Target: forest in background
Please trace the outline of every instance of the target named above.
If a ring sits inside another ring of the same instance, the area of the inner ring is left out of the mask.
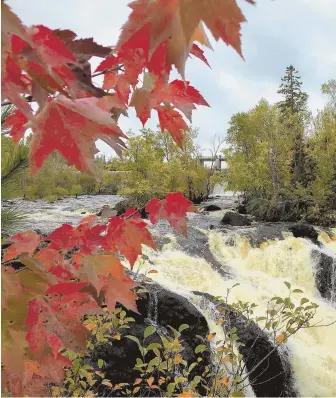
[[[29,200],[42,199],[51,202],[66,196],[105,194],[119,194],[129,198],[130,205],[139,209],[153,197],[163,198],[167,192],[181,192],[196,204],[209,197],[215,183],[225,184],[228,190],[241,192],[249,212],[261,220],[272,221],[293,221],[301,219],[326,225],[335,224],[336,189],[336,80],[330,80],[321,87],[328,100],[326,106],[314,117],[307,106],[308,96],[303,90],[301,78],[293,66],[289,66],[278,91],[283,97],[283,101],[273,105],[262,99],[253,109],[232,115],[226,137],[215,139],[211,152],[214,157],[223,154],[227,158],[228,170],[216,171],[213,164],[208,169],[198,162],[202,152],[197,142],[197,129],[191,129],[191,134],[187,133],[183,147],[177,147],[169,134],[144,128],[137,134],[130,132],[128,147],[121,158],[106,159],[102,155],[95,158],[96,177],[78,171],[68,163],[55,151],[35,176],[29,176],[27,157],[30,137],[16,147],[10,137],[2,134],[2,199],[21,197]],[[3,108],[2,123],[13,108]],[[229,147],[225,150],[221,149],[225,140]]]
[[[303,219],[310,222],[327,225],[335,225],[336,195],[336,80],[330,80],[321,86],[322,92],[329,99],[324,108],[314,117],[307,106],[308,95],[302,90],[302,81],[294,67],[289,65],[278,92],[283,96],[283,100],[273,106],[263,99],[251,110],[233,115],[230,121],[227,136],[228,149],[224,150],[228,165],[228,171],[224,178],[230,190],[243,192],[248,211],[262,220],[271,221],[293,221]]]

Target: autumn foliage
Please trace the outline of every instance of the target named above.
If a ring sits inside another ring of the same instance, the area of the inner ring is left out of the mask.
[[[120,114],[127,115],[128,108],[133,107],[144,126],[153,110],[157,113],[162,132],[168,131],[178,145],[182,145],[188,127],[183,115],[190,120],[196,105],[210,106],[200,93],[185,80],[185,63],[190,56],[198,58],[209,65],[199,44],[212,48],[203,27],[208,27],[216,41],[221,39],[241,54],[240,25],[245,20],[235,0],[135,0],[129,5],[132,10],[128,20],[123,26],[116,47],[108,47],[97,44],[92,38],[79,39],[71,30],[52,30],[42,25],[26,27],[6,3],[2,0],[2,98],[16,106],[16,110],[5,122],[14,141],[20,142],[28,128],[32,130],[29,159],[31,172],[36,173],[51,153],[56,150],[71,164],[81,170],[94,174],[94,155],[98,152],[95,143],[100,138],[120,155],[125,147],[127,138],[118,125]],[[62,383],[64,367],[72,365],[70,361],[59,353],[61,348],[84,353],[89,332],[82,324],[84,315],[101,313],[103,304],[112,312],[117,302],[136,312],[136,296],[132,289],[136,284],[126,272],[120,260],[126,259],[132,268],[144,245],[156,249],[146,223],[133,208],[120,217],[113,217],[105,224],[98,223],[94,216],[85,217],[78,226],[63,225],[44,238],[31,231],[15,235],[8,241],[12,244],[5,250],[2,262],[2,341],[3,385],[13,396],[39,396],[47,394],[46,385]],[[180,194],[174,192],[161,201],[154,199],[146,207],[151,222],[155,223],[165,218],[178,232],[186,234],[186,213],[195,210],[190,202]],[[101,62],[92,74],[90,61],[94,57],[101,57]],[[170,80],[170,74],[174,66],[184,80]],[[93,80],[98,75],[104,75],[103,88],[95,86]]]

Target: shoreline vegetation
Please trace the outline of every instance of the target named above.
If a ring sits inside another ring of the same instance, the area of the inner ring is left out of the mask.
[[[229,123],[226,138],[215,137],[210,152],[214,158],[225,155],[228,167],[224,170],[216,170],[214,161],[208,168],[201,164],[202,149],[197,142],[198,130],[193,127],[186,137],[184,146],[180,148],[175,145],[170,135],[144,128],[137,134],[130,132],[130,138],[122,159],[99,156],[95,158],[96,173],[93,177],[68,166],[59,153],[54,152],[35,176],[30,176],[28,172],[28,158],[29,136],[16,147],[4,130],[2,134],[2,199],[21,197],[27,200],[42,199],[51,203],[64,197],[86,195],[117,194],[127,198],[129,206],[141,209],[152,197],[163,198],[167,192],[181,192],[194,203],[198,204],[208,199],[215,184],[225,184],[228,190],[242,193],[241,201],[247,212],[260,221],[303,221],[324,226],[336,225],[336,80],[332,79],[322,85],[321,90],[328,100],[324,108],[315,116],[309,111],[307,103],[308,95],[301,89],[302,81],[295,68],[289,65],[278,92],[283,96],[283,101],[273,105],[263,99],[251,110],[233,115]],[[2,125],[14,109],[6,106],[2,111]],[[222,149],[225,142],[229,148]]]

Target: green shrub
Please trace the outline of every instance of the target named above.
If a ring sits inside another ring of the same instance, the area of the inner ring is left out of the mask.
[[[63,197],[68,195],[68,190],[62,187],[56,186],[58,187],[53,188],[52,191],[53,195],[57,196],[59,198]]]
[[[54,203],[59,197],[55,195],[50,195],[45,198],[43,199],[47,202],[50,203]]]

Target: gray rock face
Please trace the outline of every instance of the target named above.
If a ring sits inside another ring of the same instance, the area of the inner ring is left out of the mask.
[[[293,233],[294,237],[299,237],[306,238],[310,239],[313,243],[317,244],[318,243],[317,238],[318,240],[318,233],[315,228],[312,225],[302,222],[296,224],[289,228],[289,232],[290,231]]]
[[[315,282],[316,286],[320,293],[322,297],[330,301],[334,301],[336,297],[336,259],[318,250],[313,250],[311,254],[313,261],[315,265]]]

